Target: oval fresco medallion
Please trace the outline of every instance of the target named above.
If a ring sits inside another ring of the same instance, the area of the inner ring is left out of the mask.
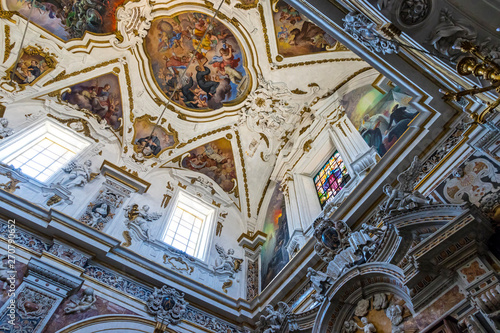
[[[234,104],[245,94],[249,84],[248,70],[245,68],[246,60],[240,43],[231,31],[220,21],[202,13],[190,12],[170,17],[161,17],[154,20],[145,41],[145,49],[150,61],[150,67],[157,85],[166,97],[184,108],[202,110],[216,110],[227,104]],[[189,62],[194,54],[193,61]]]

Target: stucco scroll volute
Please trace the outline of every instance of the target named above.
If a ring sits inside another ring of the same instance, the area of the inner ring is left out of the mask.
[[[137,2],[128,2],[122,7],[118,9],[116,14],[117,22],[117,27],[116,36],[112,41],[112,45],[119,50],[125,50],[135,46],[136,45],[141,43],[146,36],[148,31],[151,26],[151,22],[153,18],[151,13],[152,8],[147,0],[142,0]]]

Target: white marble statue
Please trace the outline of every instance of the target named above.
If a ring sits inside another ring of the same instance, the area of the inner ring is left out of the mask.
[[[389,306],[386,310],[386,316],[388,317],[394,327],[402,323],[403,319],[403,307],[400,305],[394,304]]]
[[[366,317],[362,317],[360,320],[364,326],[362,327],[361,327],[358,325],[357,325],[359,329],[363,331],[365,333],[376,333],[377,331],[375,327],[372,323],[370,323]]]
[[[149,223],[159,219],[162,215],[158,213],[149,213],[150,206],[144,205],[140,210],[137,204],[133,204],[128,206],[124,208],[125,212],[125,216],[127,219],[126,224],[129,229],[133,229],[142,240],[150,239],[151,237],[149,230]]]
[[[285,321],[287,317],[291,312],[289,307],[286,303],[282,302],[278,302],[278,309],[274,310],[273,306],[269,304],[265,307],[264,311],[267,312],[267,315],[261,315],[259,322],[259,326],[260,332],[265,333],[273,333],[278,332],[282,325]]]
[[[387,214],[397,211],[408,211],[419,207],[423,205],[427,205],[431,203],[431,200],[422,195],[419,191],[414,190],[414,184],[419,175],[421,168],[421,164],[419,158],[415,157],[409,168],[400,174],[399,174],[397,178],[399,185],[395,188],[388,184],[386,184],[383,188],[384,193],[388,196],[388,198],[384,205],[384,213]]]
[[[1,119],[0,117],[0,137],[2,137],[4,138],[9,136],[13,134],[13,130],[10,128],[8,126],[9,123],[7,119],[2,117]]]
[[[244,260],[239,258],[234,257],[234,250],[229,248],[226,254],[223,247],[217,244],[215,244],[216,249],[219,255],[215,260],[214,270],[216,273],[227,274],[234,278],[235,273],[241,270],[241,264]]]
[[[71,300],[69,304],[64,308],[64,313],[68,314],[76,312],[82,312],[88,310],[96,301],[96,296],[94,295],[94,291],[92,288],[88,288],[84,290],[84,291],[81,299],[77,302]]]
[[[82,187],[86,185],[91,179],[91,173],[92,175],[91,168],[92,163],[89,159],[82,164],[77,164],[74,162],[70,162],[67,167],[63,168],[63,169],[67,174],[61,178],[61,179],[57,184],[62,186],[69,190],[70,189],[77,186]]]

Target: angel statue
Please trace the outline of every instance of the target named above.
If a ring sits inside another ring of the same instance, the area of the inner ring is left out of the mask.
[[[384,213],[388,214],[395,211],[405,211],[414,209],[422,205],[430,204],[431,200],[422,195],[419,191],[414,190],[414,184],[419,174],[421,168],[421,164],[417,156],[415,157],[409,168],[397,177],[399,185],[394,188],[387,183],[383,188],[384,193],[389,197],[385,203],[384,208]]]
[[[231,249],[228,249],[227,254],[222,246],[215,244],[216,249],[219,255],[219,257],[215,259],[214,271],[218,273],[229,273],[230,277],[234,279],[234,273],[235,273],[241,270],[241,265],[244,259],[240,259],[233,256],[235,250]]]
[[[291,311],[289,307],[286,303],[282,302],[278,302],[278,309],[274,311],[273,305],[269,304],[265,307],[264,311],[267,312],[267,315],[261,315],[259,321],[258,326],[261,333],[274,333],[278,332],[283,324],[286,320]]]
[[[149,223],[150,223],[160,218],[162,214],[156,213],[149,213],[150,206],[144,205],[141,210],[137,204],[133,204],[128,206],[124,208],[127,221],[125,221],[127,227],[132,230],[143,240],[150,240]]]
[[[88,288],[84,290],[82,298],[77,302],[71,300],[67,307],[64,308],[64,313],[68,314],[76,312],[82,312],[88,310],[96,301],[96,296],[94,295],[94,291],[92,288]]]
[[[92,163],[89,159],[82,164],[77,164],[72,161],[67,166],[62,169],[68,174],[61,178],[57,184],[63,186],[68,190],[76,186],[82,187],[92,180],[93,175],[91,171],[91,167]]]

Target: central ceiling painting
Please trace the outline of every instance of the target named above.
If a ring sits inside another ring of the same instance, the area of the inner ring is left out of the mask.
[[[202,110],[213,110],[218,109],[225,105],[235,104],[245,94],[249,84],[248,72],[245,67],[246,61],[240,43],[234,35],[223,23],[204,14],[195,12],[189,12],[170,17],[161,17],[154,20],[146,38],[145,46],[153,75],[158,86],[166,97],[184,108]]]

